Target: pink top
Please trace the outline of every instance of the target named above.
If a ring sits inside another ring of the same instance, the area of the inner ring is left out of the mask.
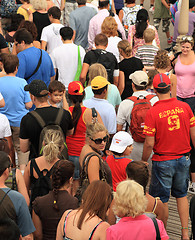
[[[178,59],[175,65],[175,71],[177,78],[177,96],[181,97],[182,98],[186,98],[195,97],[195,61],[190,65],[186,65],[182,64],[180,60],[180,56],[178,56]]]
[[[136,53],[138,48],[139,47],[145,44],[145,42],[143,38],[136,38],[135,36],[136,30],[135,25],[132,25],[129,27],[128,40],[133,48],[132,53],[134,57]],[[155,32],[155,34],[154,45],[158,46],[160,45],[160,41],[158,35],[158,33],[155,27],[151,25],[147,25],[149,26],[146,28],[150,28],[154,30]]]
[[[93,47],[95,36],[100,33],[101,33],[101,26],[105,18],[109,16],[109,13],[107,9],[100,9],[97,14],[90,20],[89,25],[88,37],[89,47],[91,49]],[[126,39],[125,31],[122,24],[119,19],[118,15],[115,14],[114,19],[115,19],[117,24],[118,24],[118,30],[122,35],[122,39]]]
[[[148,217],[145,215],[141,215],[134,218],[130,217],[123,217],[117,224],[110,226],[107,230],[107,235],[106,239],[109,240],[119,240],[117,239],[124,240],[156,240],[156,231],[152,219]],[[164,227],[164,225],[162,221],[157,219],[157,221],[159,228],[161,239],[161,240],[165,240],[169,239],[169,238]]]

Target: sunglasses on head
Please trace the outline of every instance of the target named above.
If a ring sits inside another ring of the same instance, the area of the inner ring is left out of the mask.
[[[108,138],[107,134],[104,138],[100,138],[94,139],[90,138],[91,140],[97,144],[101,144],[103,142],[101,141],[107,142]]]
[[[192,42],[193,41],[193,37],[191,36],[183,36],[181,39],[181,41],[188,41]]]

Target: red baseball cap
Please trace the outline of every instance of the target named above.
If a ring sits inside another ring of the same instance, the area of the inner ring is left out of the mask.
[[[74,81],[70,83],[69,82],[68,89],[68,93],[71,95],[83,95],[84,89],[82,83],[79,81]]]
[[[158,88],[161,89],[166,88],[171,85],[170,79],[169,78],[166,74],[162,73],[158,73],[160,74],[155,75],[153,79],[153,86],[154,88]]]

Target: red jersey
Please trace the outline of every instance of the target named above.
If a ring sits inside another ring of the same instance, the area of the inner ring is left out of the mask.
[[[77,124],[77,125],[76,129],[75,134],[71,135],[66,137],[66,141],[68,149],[68,155],[75,156],[80,156],[81,151],[83,147],[85,144],[85,139],[86,127],[86,123],[85,123],[83,118],[84,112],[85,112],[87,108],[81,105],[82,113]],[[72,116],[72,112],[74,107],[72,106],[68,108]]]
[[[155,141],[154,145],[153,150],[155,154],[153,155],[152,160],[156,161],[160,161],[171,160],[176,158],[181,157],[182,154],[190,152],[191,149],[190,144],[190,128],[195,126],[195,118],[189,105],[185,102],[179,101],[175,98],[170,98],[172,99],[160,100],[155,103],[153,107],[147,112],[143,133],[148,136],[155,136]]]
[[[111,169],[112,179],[113,190],[116,191],[117,184],[121,182],[122,181],[126,180],[127,176],[126,175],[126,167],[128,164],[134,160],[123,157],[120,157],[118,158],[113,155],[109,155],[111,156],[107,156],[106,161]]]

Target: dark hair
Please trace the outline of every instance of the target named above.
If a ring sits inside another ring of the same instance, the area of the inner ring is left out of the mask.
[[[108,42],[108,37],[104,34],[101,33],[96,35],[94,41],[96,46],[97,45],[98,46],[99,45],[103,46],[107,46]]]
[[[104,8],[108,6],[109,2],[109,0],[99,0],[99,8]]]
[[[139,86],[132,82],[134,84],[135,88],[135,89],[139,91],[140,90],[145,90],[147,88],[147,84],[143,86]]]
[[[131,4],[135,3],[135,0],[126,0],[126,2],[125,0],[126,4]]]
[[[126,172],[129,179],[136,181],[138,183],[143,186],[145,194],[146,192],[146,187],[148,183],[149,177],[149,171],[147,166],[141,161],[133,161],[129,163],[126,168]]]
[[[61,11],[60,10],[57,6],[52,6],[54,7],[49,8],[48,13],[49,16],[51,16],[55,19],[61,20],[60,19],[61,15]]]
[[[122,153],[120,153],[114,151],[110,151],[115,155],[122,156],[123,155],[123,151]]]
[[[37,34],[37,29],[36,25],[32,22],[31,21],[27,21],[23,20],[23,22],[22,20],[18,28],[19,29],[23,28],[30,32],[32,34],[33,40],[36,40],[38,33]]]
[[[64,84],[57,80],[53,80],[55,81],[50,82],[49,86],[48,89],[49,87],[49,92],[52,93],[56,91],[63,92],[65,91],[65,87]]]
[[[5,57],[10,54],[8,53],[0,53],[0,62],[4,63]]]
[[[20,231],[18,226],[17,225],[12,219],[7,217],[8,218],[0,218],[0,240],[19,240],[20,238]]]
[[[170,86],[165,87],[167,88],[155,88],[156,91],[161,94],[165,94],[169,92],[170,90]]]
[[[77,226],[80,230],[81,228],[82,224],[86,215],[89,214],[89,216],[87,220],[95,216],[97,216],[104,221],[105,221],[106,217],[106,213],[111,203],[112,199],[112,193],[111,188],[106,182],[99,180],[95,181],[93,181],[87,188],[84,193],[82,197],[82,202],[80,207],[79,210],[82,210],[80,217],[79,217]]]
[[[74,133],[72,134],[75,134],[76,128],[79,120],[82,113],[81,104],[85,96],[85,92],[84,90],[83,95],[72,95],[68,94],[68,98],[71,99],[69,100],[75,104],[73,109],[72,116],[74,129]]]
[[[135,26],[136,30],[135,37],[138,38],[143,38],[143,33],[145,29],[146,29],[148,25],[147,20],[149,20],[149,16],[147,10],[145,9],[140,9],[137,13],[136,24]]]
[[[5,56],[3,63],[4,69],[7,74],[11,73],[15,73],[14,72],[19,65],[19,60],[17,56],[12,54],[7,54],[9,55]]]
[[[149,81],[147,86],[151,86],[153,84],[153,80],[154,76],[158,74],[158,71],[156,70],[149,70],[147,76],[148,74],[148,81]]]
[[[54,198],[54,203],[53,208],[58,211],[59,211],[59,207],[57,202],[59,189],[65,185],[70,179],[73,175],[74,173],[74,169],[75,167],[73,163],[67,160],[59,160],[59,161],[55,163],[52,169],[52,183]]]
[[[73,29],[69,27],[62,27],[60,30],[60,34],[62,38],[64,41],[67,40],[71,40],[73,36]]]
[[[23,41],[26,43],[24,44],[29,44],[33,43],[33,38],[31,33],[24,28],[20,28],[22,29],[17,30],[13,37],[19,44]]]
[[[92,89],[92,90],[95,96],[96,95],[101,95],[102,94],[104,90],[108,88],[108,85],[104,86],[103,88],[96,90]]]
[[[24,16],[20,14],[12,14],[11,17],[11,25],[7,27],[7,30],[8,32],[15,31],[17,30],[19,25],[20,25],[21,21],[24,20]]]
[[[30,0],[22,0],[25,2],[29,4],[30,2]]]
[[[77,0],[77,4],[80,5],[85,5],[86,4],[86,0]]]

